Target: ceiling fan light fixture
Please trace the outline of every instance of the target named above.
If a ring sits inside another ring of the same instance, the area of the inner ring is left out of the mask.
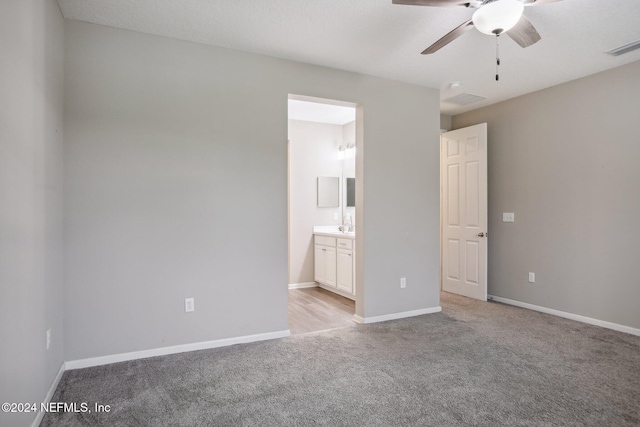
[[[519,22],[524,10],[524,4],[519,0],[496,0],[482,6],[473,14],[472,19],[474,26],[482,33],[490,35],[498,35],[509,30]]]

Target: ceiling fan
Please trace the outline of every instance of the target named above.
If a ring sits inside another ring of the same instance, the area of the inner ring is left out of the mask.
[[[505,33],[519,45],[524,48],[536,43],[542,38],[531,22],[523,13],[525,6],[533,6],[555,2],[562,0],[470,0],[466,1],[460,0],[393,0],[393,4],[442,7],[464,7],[476,10],[471,19],[465,22],[447,34],[423,51],[422,54],[432,54],[467,32],[474,27],[483,33],[498,36]]]

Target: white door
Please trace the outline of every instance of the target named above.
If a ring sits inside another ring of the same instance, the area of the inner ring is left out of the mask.
[[[442,290],[485,301],[487,301],[487,123],[469,127],[445,133],[441,137],[441,217],[442,229],[441,254]]]

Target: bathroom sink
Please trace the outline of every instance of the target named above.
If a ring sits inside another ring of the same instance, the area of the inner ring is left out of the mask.
[[[355,238],[355,231],[348,231],[344,232],[339,230],[339,226],[335,225],[330,226],[313,226],[313,234],[321,234],[334,236],[339,237],[341,236],[351,238]]]

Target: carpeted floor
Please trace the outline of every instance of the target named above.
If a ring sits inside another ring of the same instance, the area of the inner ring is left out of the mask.
[[[111,413],[52,413],[45,415],[42,426],[446,426],[450,425],[507,426],[611,426],[640,425],[640,337],[634,336],[496,303],[483,303],[443,293],[443,313],[229,347],[140,360],[65,372],[52,401],[101,403],[111,405]]]

